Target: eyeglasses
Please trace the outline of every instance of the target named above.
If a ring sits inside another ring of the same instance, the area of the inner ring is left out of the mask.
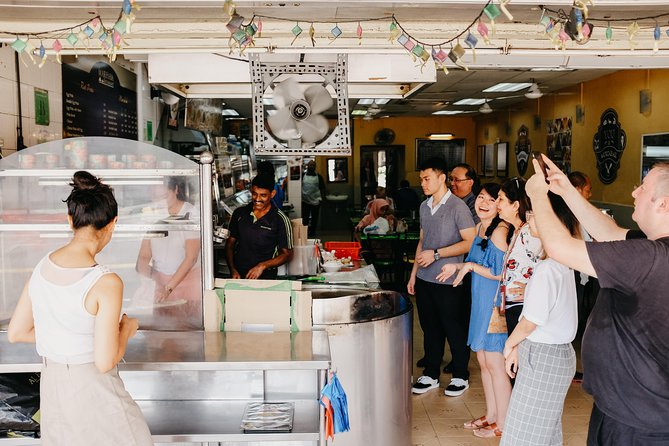
[[[460,179],[452,177],[448,177],[448,181],[452,183],[458,183],[471,180],[471,178]]]

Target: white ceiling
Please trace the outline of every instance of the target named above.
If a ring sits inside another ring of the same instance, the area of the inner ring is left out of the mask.
[[[626,29],[634,18],[669,13],[668,2],[657,0],[597,0],[589,9],[589,17],[594,27],[592,39],[582,46],[568,41],[565,50],[556,51],[539,23],[543,11],[536,1],[512,0],[508,5],[513,21],[500,16],[489,45],[479,39],[475,61],[470,51],[464,58],[470,69],[466,72],[447,61],[448,75],[437,69],[436,82],[417,89],[403,99],[396,99],[384,106],[380,115],[427,115],[438,109],[456,108],[449,104],[464,97],[493,98],[492,108],[507,108],[525,97],[494,99],[514,94],[484,95],[480,90],[497,82],[538,82],[544,92],[577,93],[578,84],[620,69],[643,68],[669,68],[669,38],[666,33],[668,15],[657,20],[663,26],[658,53],[653,52],[654,19],[638,21],[641,29],[635,37],[633,51]],[[255,47],[247,50],[259,52],[319,54],[340,52],[371,55],[400,54],[410,63],[415,65],[405,49],[388,39],[390,19],[393,15],[411,36],[432,45],[447,41],[467,29],[487,2],[479,0],[445,0],[390,2],[373,0],[347,1],[258,1],[236,0],[237,11],[248,20],[255,14],[264,16],[262,35],[255,40]],[[228,35],[222,0],[137,0],[142,8],[121,52],[129,61],[147,61],[149,54],[174,53],[174,64],[180,64],[180,54],[217,54],[228,56]],[[116,20],[122,4],[120,0],[85,1],[81,0],[0,0],[0,30],[16,33],[32,33],[73,26],[99,13],[108,27]],[[544,5],[547,9],[570,11],[572,1],[553,0]],[[228,102],[245,115],[250,109],[250,99],[232,99]],[[225,84],[209,82],[205,85],[218,96],[225,96]],[[293,44],[291,30],[297,20],[305,31]],[[335,23],[345,32],[333,42],[327,38]],[[614,39],[609,45],[604,36],[608,19],[614,28]],[[576,69],[572,71],[535,72],[529,69],[538,67]],[[308,34],[311,19],[314,23],[316,46],[312,46]],[[0,41],[11,42],[16,36],[0,32]],[[361,42],[356,35],[358,20],[364,30]],[[458,107],[475,111],[479,107]],[[490,21],[484,16],[483,21],[490,27]],[[447,52],[450,44],[442,46]]]

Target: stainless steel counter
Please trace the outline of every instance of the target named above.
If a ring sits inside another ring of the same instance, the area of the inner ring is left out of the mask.
[[[288,333],[245,333],[165,332],[147,331],[138,333],[129,343],[124,363],[119,364],[120,373],[127,389],[142,409],[156,443],[182,442],[195,443],[218,442],[222,445],[236,445],[247,443],[289,444],[293,446],[306,446],[325,445],[323,429],[323,412],[318,403],[320,390],[325,383],[326,372],[330,365],[330,353],[327,333],[323,331]],[[293,431],[288,433],[260,434],[242,433],[240,426],[246,405],[253,401],[273,401],[292,402],[294,406]],[[5,331],[0,336],[0,373],[40,371],[41,361],[33,344],[9,344]],[[14,445],[39,444],[38,440],[0,439],[0,444]]]
[[[326,333],[320,331],[291,333],[248,333],[230,332],[222,333],[200,332],[175,332],[141,331],[130,341],[124,358],[125,362],[119,364],[119,370],[126,371],[220,370],[224,371],[269,369],[276,370],[323,370],[328,368],[330,359],[329,345]],[[0,373],[40,371],[41,359],[36,353],[34,344],[10,344],[7,340],[6,332],[0,332]]]

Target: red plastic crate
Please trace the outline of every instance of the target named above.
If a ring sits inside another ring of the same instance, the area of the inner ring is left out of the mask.
[[[359,253],[361,249],[361,244],[358,242],[348,242],[333,241],[329,242],[325,242],[324,247],[326,251],[335,251],[335,258],[344,258],[350,256],[352,260],[360,260]]]

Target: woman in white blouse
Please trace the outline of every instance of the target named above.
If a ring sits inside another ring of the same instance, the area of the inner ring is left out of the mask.
[[[531,234],[525,219],[527,211],[531,211],[531,203],[525,191],[525,179],[521,177],[515,177],[506,181],[500,190],[497,202],[500,217],[513,227],[513,236],[509,245],[500,283],[501,307],[505,312],[508,333],[511,334],[517,323],[523,306],[524,290],[527,283],[532,276],[534,269],[542,254],[541,240]]]

